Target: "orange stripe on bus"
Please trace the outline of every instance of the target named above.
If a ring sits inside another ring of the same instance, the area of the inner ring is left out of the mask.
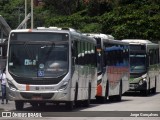
[[[97,52],[101,52],[101,49],[97,49]]]
[[[99,85],[97,87],[97,95],[95,96],[102,96],[102,87],[103,86]]]
[[[26,86],[26,91],[30,91],[30,87],[27,83]]]
[[[32,32],[32,29],[29,29],[28,32]]]

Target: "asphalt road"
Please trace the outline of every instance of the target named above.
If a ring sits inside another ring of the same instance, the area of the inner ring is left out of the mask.
[[[106,103],[102,104],[97,103],[96,101],[92,101],[90,107],[86,108],[82,106],[77,107],[72,111],[67,111],[64,104],[57,105],[50,103],[48,104],[44,107],[40,107],[34,108],[28,103],[27,102],[24,106],[24,110],[22,111],[16,111],[15,108],[14,103],[13,101],[9,101],[9,103],[4,105],[0,104],[0,116],[2,116],[2,111],[5,115],[5,112],[9,112],[9,114],[13,117],[0,117],[0,119],[8,119],[6,120],[13,119],[11,120],[28,119],[28,118],[25,117],[31,117],[30,119],[45,120],[43,119],[65,120],[92,120],[96,119],[101,120],[136,120],[159,120],[160,118],[160,81],[157,85],[157,91],[159,91],[155,94],[152,94],[148,96],[143,96],[139,93],[138,92],[136,93],[130,92],[122,96],[122,100],[121,102],[111,101],[113,102],[107,101]]]

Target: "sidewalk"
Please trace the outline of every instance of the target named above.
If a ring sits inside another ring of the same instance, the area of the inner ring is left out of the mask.
[[[0,100],[0,112],[3,111],[7,111],[15,109],[14,101],[8,101],[8,103],[7,105],[5,101],[4,104],[1,104],[1,98]]]
[[[16,110],[15,106],[15,102],[13,101],[8,101],[8,104],[4,103],[6,104],[1,104],[1,98],[0,100],[0,113],[4,111],[15,111]],[[28,108],[31,107],[30,103],[25,103],[24,106],[24,108]]]

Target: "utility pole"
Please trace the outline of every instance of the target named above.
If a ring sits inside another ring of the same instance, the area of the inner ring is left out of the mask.
[[[20,25],[19,23],[19,27],[18,25],[17,29],[21,29],[25,27],[24,26],[30,18],[31,16],[30,12],[21,23]]]
[[[27,0],[25,0],[25,19],[27,15]],[[25,30],[27,27],[27,21],[25,24]]]
[[[33,0],[31,0],[31,29],[33,29]]]

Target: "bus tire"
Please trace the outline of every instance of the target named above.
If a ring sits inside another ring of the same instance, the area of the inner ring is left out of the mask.
[[[23,110],[24,102],[22,101],[15,101],[15,106],[16,110]]]
[[[114,101],[115,97],[116,96],[109,96],[109,100],[110,102]]]
[[[69,101],[67,102],[66,103],[66,109],[70,111],[74,110],[73,109],[73,101]]]
[[[44,108],[46,105],[46,103],[44,102],[40,103],[39,102],[39,106],[42,108]]]
[[[149,90],[141,90],[140,93],[144,96],[148,96],[149,92]]]
[[[84,101],[83,102],[83,106],[85,107],[89,107],[90,103],[91,95],[91,83],[89,83],[88,92],[88,99]]]
[[[140,93],[144,96],[148,96],[150,93],[150,77],[149,79],[148,86],[148,90],[146,87],[146,90],[141,90]]]
[[[34,102],[29,103],[31,104],[33,108],[37,108],[38,107],[38,103]]]

